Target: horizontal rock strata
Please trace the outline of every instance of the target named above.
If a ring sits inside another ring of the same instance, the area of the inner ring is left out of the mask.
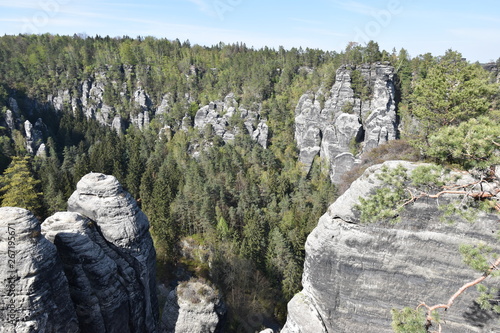
[[[355,204],[359,204],[359,197],[366,197],[380,185],[380,181],[375,175],[380,172],[381,165],[370,168],[338,199],[320,219],[318,225],[309,236],[306,243],[306,257],[303,276],[303,291],[296,295],[288,305],[288,318],[282,333],[357,332],[391,332],[391,308],[401,309],[406,306],[415,307],[423,301],[430,305],[445,303],[464,283],[474,280],[480,275],[464,264],[458,249],[461,244],[476,244],[481,241],[498,246],[498,241],[495,237],[498,226],[498,216],[494,214],[480,214],[474,223],[457,220],[450,224],[440,220],[441,213],[439,205],[445,203],[445,197],[439,202],[433,199],[421,200],[407,207],[400,215],[401,221],[397,224],[382,221],[371,224],[360,224]],[[445,332],[492,332],[498,329],[498,319],[491,312],[481,311],[473,301],[478,295],[473,287],[458,298],[451,309],[443,315]],[[385,166],[394,167],[401,163],[410,171],[417,166],[407,162],[386,162]]]

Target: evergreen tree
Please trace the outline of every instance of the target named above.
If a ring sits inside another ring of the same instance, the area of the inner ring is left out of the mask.
[[[439,61],[436,65],[430,68],[425,78],[418,80],[415,85],[414,91],[410,99],[412,113],[419,121],[419,130],[425,139],[440,127],[445,126],[456,125],[463,121],[486,114],[492,105],[492,98],[499,88],[489,83],[489,74],[478,64],[469,64],[462,57],[460,53],[449,50]]]
[[[42,200],[42,194],[38,189],[40,181],[35,179],[31,170],[29,157],[14,157],[11,163],[1,178],[2,188],[0,189],[2,202],[2,207],[18,207],[27,209],[39,216],[41,216]]]

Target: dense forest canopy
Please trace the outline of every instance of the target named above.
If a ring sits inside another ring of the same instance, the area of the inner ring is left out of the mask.
[[[452,152],[436,148],[435,142],[459,140],[460,136],[441,131],[452,126],[476,126],[484,130],[492,119],[496,121],[487,136],[498,135],[498,116],[494,111],[498,95],[497,72],[487,72],[478,64],[470,64],[453,50],[438,58],[428,54],[412,57],[405,50],[386,52],[373,41],[363,46],[351,42],[343,52],[333,52],[310,49],[252,49],[242,43],[205,47],[184,42],[150,37],[128,38],[43,35],[4,36],[0,38],[0,168],[2,172],[2,205],[13,204],[9,192],[20,176],[26,180],[23,185],[36,202],[29,205],[41,219],[64,208],[80,177],[91,171],[114,175],[137,200],[149,218],[159,258],[161,279],[167,279],[172,267],[183,265],[195,275],[209,279],[223,292],[230,308],[228,327],[236,327],[250,313],[271,313],[280,321],[284,320],[286,302],[300,289],[305,239],[336,195],[327,173],[318,162],[307,175],[297,161],[297,149],[294,142],[294,109],[301,95],[310,90],[322,88],[329,90],[335,81],[336,69],[343,64],[357,65],[368,62],[388,62],[396,68],[401,137],[415,143],[422,156],[467,167],[485,167],[498,162],[498,157],[487,142],[475,149],[477,163],[456,151],[462,146],[459,141]],[[240,129],[232,142],[224,142],[209,130],[201,131],[192,127],[182,128],[182,118],[193,119],[199,107],[224,98],[232,93],[240,105],[258,110],[260,117],[266,120],[270,132],[267,150],[245,133],[244,124],[236,117],[231,120]],[[63,99],[62,110],[55,110],[52,99],[65,91],[77,99],[82,98],[82,84],[88,81],[102,80],[104,87],[103,102],[113,107],[112,116],[119,116],[125,125],[119,132],[84,114],[81,104]],[[149,124],[143,128],[133,125],[132,119],[142,111],[134,100],[134,94],[139,88],[148,92],[152,111],[168,96],[168,112],[160,114],[152,112]],[[40,118],[45,126],[42,132],[46,150],[41,156],[33,156],[27,149],[23,125],[26,119],[33,124]],[[209,253],[211,263],[181,257],[177,245],[180,239],[187,239]],[[8,126],[7,114],[13,111],[16,118],[13,128]],[[202,146],[195,158],[191,152],[195,145]],[[361,79],[358,83],[361,97],[363,92]],[[475,123],[467,123],[470,119],[479,116]]]

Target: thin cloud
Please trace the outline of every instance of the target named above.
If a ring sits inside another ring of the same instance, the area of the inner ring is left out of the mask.
[[[40,9],[40,5],[38,3],[31,1],[25,1],[22,0],[11,3],[7,3],[7,2],[0,3],[0,8],[4,8],[23,9]]]
[[[312,20],[301,19],[301,18],[290,17],[289,20],[295,22],[304,23],[310,25],[323,25],[323,22]]]
[[[341,8],[345,10],[350,12],[367,16],[371,15],[375,10],[376,12],[376,8],[373,7],[356,1],[346,1],[332,0],[332,2]]]
[[[343,33],[339,33],[331,30],[326,29],[322,29],[305,27],[299,27],[301,28],[297,28],[297,30],[303,32],[312,33],[316,35],[330,36],[337,37],[347,37],[348,35]]]
[[[208,0],[185,0],[187,1],[194,4],[198,7],[198,10],[210,16],[216,16],[216,14],[212,5]]]
[[[471,39],[475,41],[481,40],[484,41],[498,41],[500,38],[500,29],[478,28],[471,28],[467,29],[463,28],[464,29],[452,29],[448,30],[452,35],[462,38]]]

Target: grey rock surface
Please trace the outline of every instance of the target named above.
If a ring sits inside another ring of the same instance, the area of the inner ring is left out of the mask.
[[[18,102],[13,97],[9,97],[9,106],[12,111],[13,111],[15,116],[18,117],[21,115],[20,109],[18,105]]]
[[[163,333],[208,333],[221,332],[222,321],[226,312],[226,309],[217,291],[210,286],[203,282],[197,281],[188,281],[180,284],[173,290],[169,294],[164,308],[162,320],[164,327]]]
[[[131,318],[133,304],[130,301],[125,282],[128,277],[124,277],[120,265],[116,262],[124,260],[117,249],[109,246],[98,230],[98,226],[91,220],[77,213],[61,212],[46,219],[42,225],[42,233],[56,246],[63,265],[64,272],[68,280],[69,290],[77,311],[81,332],[112,332],[121,333],[134,332],[130,326],[131,320],[137,318]],[[125,271],[130,271],[132,267],[127,267]]]
[[[8,109],[7,108],[5,115],[5,121],[8,128],[12,131],[15,129],[16,129],[16,119],[15,119],[12,111]]]
[[[394,67],[384,64],[378,63],[371,65],[364,65],[355,67],[347,66],[340,67],[336,73],[336,81],[328,92],[324,92],[322,87],[317,93],[311,92],[305,94],[300,98],[295,111],[295,137],[299,151],[299,159],[304,165],[305,170],[309,171],[316,156],[320,156],[327,161],[330,168],[330,175],[333,182],[338,183],[343,174],[351,169],[357,162],[359,155],[397,137],[397,126],[394,79]],[[359,72],[370,92],[369,96],[360,97],[355,95],[351,80],[354,69]],[[343,154],[350,154],[352,158],[343,157],[337,158]]]
[[[82,178],[78,183],[77,188],[68,201],[68,211],[80,213],[95,222],[101,235],[112,251],[105,253],[116,263],[121,283],[126,287],[130,305],[129,324],[132,332],[155,332],[158,319],[156,289],[156,254],[149,231],[149,221],[130,194],[124,190],[115,177],[97,173],[90,173]]]
[[[3,283],[0,292],[0,332],[77,332],[88,333],[103,332],[112,333],[159,332],[159,319],[156,284],[155,252],[149,230],[149,222],[137,204],[114,177],[92,173],[82,178],[68,203],[70,212],[60,212],[46,219],[42,226],[32,214],[25,210],[17,208],[0,208],[0,254],[1,260],[0,279]],[[16,306],[11,312],[11,303]]]
[[[240,131],[238,125],[233,123],[235,118],[242,121],[244,128],[252,138],[265,148],[267,149],[269,130],[265,119],[261,118],[260,113],[260,106],[254,105],[258,110],[248,110],[240,106],[237,102],[233,94],[229,94],[223,101],[215,101],[199,109],[194,118],[194,127],[203,130],[210,128],[214,134],[220,137],[226,142],[234,140],[235,135]]]
[[[34,125],[28,120],[25,121],[24,125],[26,141],[26,148],[29,154],[36,154],[39,148],[43,142],[43,132],[47,129],[41,118],[39,118]]]
[[[478,216],[475,223],[456,221],[452,224],[441,222],[439,203],[434,200],[421,200],[408,207],[400,214],[401,222],[395,224],[385,221],[369,224],[360,224],[355,205],[359,203],[359,197],[366,197],[381,184],[376,175],[381,170],[381,164],[368,169],[328,210],[320,219],[317,226],[307,239],[302,292],[296,295],[288,304],[288,319],[281,333],[328,332],[391,332],[391,309],[417,305],[423,301],[430,305],[444,303],[465,283],[474,280],[480,274],[464,265],[458,249],[461,244],[476,244],[483,241],[496,247],[496,251],[500,250],[494,231],[498,230],[498,215],[484,214]],[[445,323],[443,329],[448,332],[498,332],[499,320],[490,312],[480,310],[473,301],[478,295],[473,289],[458,297],[451,309],[441,316]],[[394,161],[384,163],[390,168],[402,163],[408,171],[414,169],[416,164]],[[471,180],[462,178],[463,183]]]
[[[56,247],[41,234],[40,223],[29,211],[20,208],[2,207],[0,213],[0,332],[5,333],[43,332],[50,333],[66,333],[79,331],[76,311],[70,296],[67,279],[63,272],[61,263],[57,254]]]

